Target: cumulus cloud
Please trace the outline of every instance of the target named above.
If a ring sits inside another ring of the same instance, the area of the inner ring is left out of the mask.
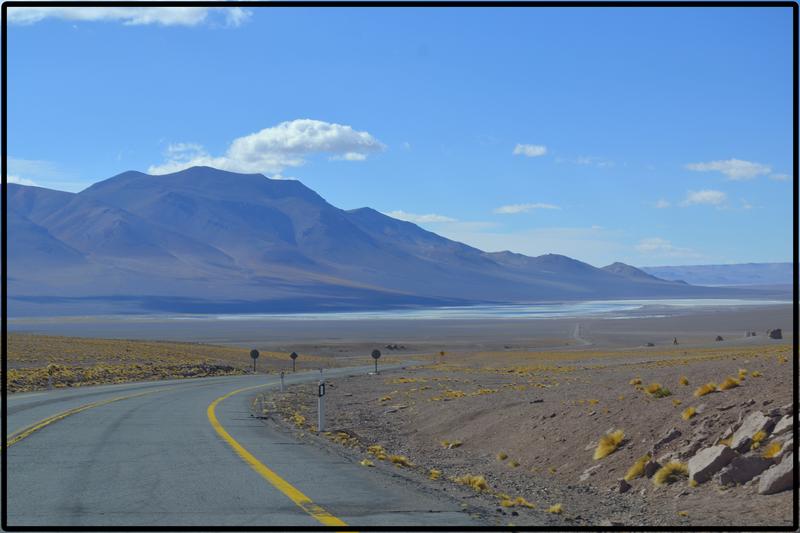
[[[668,200],[663,199],[659,199],[655,204],[655,208],[661,209],[668,208],[672,205],[671,204]]]
[[[659,237],[643,238],[635,247],[638,252],[648,255],[654,255],[666,257],[697,258],[703,257],[702,255],[688,248],[673,245],[670,241]]]
[[[300,119],[286,122],[234,140],[223,156],[212,156],[201,145],[193,143],[179,143],[170,145],[165,152],[166,162],[149,167],[150,174],[167,174],[195,166],[208,166],[230,171],[248,173],[279,173],[287,167],[296,167],[304,164],[308,156],[318,153],[329,153],[331,158],[348,161],[362,161],[370,154],[379,152],[385,149],[384,145],[367,132],[355,130],[350,126],[308,119]]]
[[[686,168],[693,171],[704,172],[714,171],[722,173],[730,180],[749,180],[761,175],[765,175],[771,173],[771,167],[760,163],[753,162],[737,159],[730,159],[728,160],[721,160],[687,164]]]
[[[455,222],[456,219],[442,215],[436,214],[418,214],[410,213],[400,210],[396,210],[384,214],[396,219],[416,223],[436,223]]]
[[[523,213],[539,209],[560,209],[560,207],[552,204],[542,203],[527,203],[523,204],[513,204],[501,206],[492,211],[496,214],[514,214]]]
[[[524,144],[517,144],[514,149],[513,152],[514,155],[522,155],[528,157],[537,157],[545,155],[547,152],[547,147],[542,145]]]
[[[727,196],[725,192],[714,190],[702,190],[698,191],[689,191],[681,205],[685,206],[694,205],[720,205],[727,201]]]
[[[75,22],[120,22],[125,25],[147,25],[154,24],[164,26],[196,26],[219,19],[223,25],[230,27],[238,27],[250,17],[251,11],[238,7],[227,7],[213,8],[188,6],[184,7],[63,7],[8,7],[8,21],[13,24],[26,25],[34,24],[48,18],[67,20]]]
[[[32,186],[36,186],[37,185],[34,181],[27,179],[14,175],[7,175],[7,182],[16,184]]]

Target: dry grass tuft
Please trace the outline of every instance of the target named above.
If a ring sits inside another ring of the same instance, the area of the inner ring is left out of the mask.
[[[773,442],[767,446],[762,453],[762,457],[766,459],[771,459],[777,456],[780,452],[783,447],[781,443],[777,442]]]
[[[553,514],[562,514],[563,512],[563,507],[561,503],[560,503],[553,505],[548,508],[547,512]]]
[[[366,458],[359,462],[363,466],[369,467],[373,467],[375,466],[373,462],[370,460]]]
[[[689,385],[689,381],[687,377],[685,376],[681,376],[679,379],[679,384],[684,386],[688,386]]]
[[[631,385],[641,385],[642,381],[641,378],[637,377],[635,378],[630,380],[629,383]]]
[[[467,474],[462,476],[454,478],[454,481],[460,484],[468,486],[479,492],[484,491],[489,489],[488,484],[485,479],[482,475],[475,476]]]
[[[709,382],[697,388],[694,393],[694,397],[700,397],[717,391],[717,386],[714,382]]]
[[[695,416],[697,412],[696,408],[690,406],[685,409],[682,413],[681,418],[684,420],[688,420]]]
[[[677,514],[682,517],[688,517],[689,515],[690,514],[686,511],[678,511],[678,513]]]
[[[683,402],[679,399],[673,399],[672,402],[675,407],[680,406],[682,403]]]
[[[407,457],[400,455],[390,455],[388,458],[390,462],[400,467],[409,467],[413,465],[410,462]]]
[[[727,377],[719,386],[719,390],[728,390],[739,386],[740,382],[732,377]]]
[[[624,478],[625,481],[630,481],[644,475],[645,467],[646,463],[651,459],[651,454],[646,454],[638,459],[630,468],[625,475]]]
[[[624,438],[624,432],[621,430],[617,430],[600,437],[599,442],[594,454],[594,459],[597,460],[601,459],[611,454],[617,449]]]
[[[762,373],[761,372],[756,370],[751,372],[751,377],[762,377]]]
[[[732,441],[732,437],[729,437],[725,439],[720,439],[718,442],[719,445],[722,445],[730,447],[731,441]]]
[[[738,372],[738,378],[740,381],[745,379],[746,378],[748,374],[748,370],[743,368],[740,368]]]
[[[653,483],[658,486],[675,482],[682,478],[688,477],[688,466],[677,461],[671,461],[665,465],[654,474],[653,479]]]
[[[375,456],[379,460],[386,460],[387,456],[386,452],[382,446],[378,444],[367,447],[367,452]]]
[[[444,440],[439,444],[441,444],[443,448],[450,449],[456,448],[461,446],[463,444],[462,441],[452,441]]]
[[[760,430],[753,435],[752,440],[751,449],[754,450],[760,447],[761,444],[768,436],[766,432],[762,430]]]
[[[670,390],[664,387],[658,383],[652,383],[645,388],[645,392],[650,395],[657,398],[661,398],[669,396],[672,394]]]
[[[498,461],[503,461],[507,459],[508,457],[508,455],[504,452],[499,452],[496,457]]]
[[[436,469],[431,469],[429,470],[429,474],[428,476],[430,480],[436,480],[440,479],[441,475],[441,471]]]
[[[513,460],[513,459],[507,462],[508,466],[515,468],[519,466],[520,466],[520,464],[517,460]]]

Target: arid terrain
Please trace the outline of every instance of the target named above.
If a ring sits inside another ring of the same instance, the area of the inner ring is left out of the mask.
[[[759,478],[782,459],[791,461],[792,426],[783,417],[793,414],[791,343],[764,339],[749,346],[690,348],[679,346],[635,350],[522,352],[518,351],[456,352],[431,356],[427,364],[369,376],[357,376],[329,381],[326,397],[326,433],[316,434],[316,385],[307,384],[261,395],[253,407],[267,422],[282,425],[296,437],[334,448],[351,461],[359,461],[366,468],[386,469],[415,481],[421,489],[460,495],[466,509],[498,524],[596,525],[600,524],[708,526],[715,525],[784,525],[791,524],[792,490],[759,495]],[[708,468],[696,472],[699,452],[718,444],[727,451]],[[762,424],[731,445],[731,432],[760,420]],[[604,435],[612,452],[602,458],[593,458]],[[640,465],[642,472],[628,471],[647,454]],[[727,454],[741,455],[734,462]]]

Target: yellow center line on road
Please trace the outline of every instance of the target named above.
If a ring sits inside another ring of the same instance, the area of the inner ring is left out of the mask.
[[[51,424],[67,417],[89,409],[119,401],[138,397],[170,389],[172,386],[155,390],[103,400],[82,405],[62,412],[42,420],[12,434],[6,441],[5,445],[6,449]]]
[[[235,390],[214,400],[207,408],[207,415],[210,422],[220,437],[227,442],[240,457],[254,470],[273,486],[285,495],[304,511],[325,526],[347,526],[347,524],[315,503],[304,494],[265,465],[243,447],[222,427],[217,418],[215,411],[218,404],[233,395],[246,391],[266,386],[265,384]]]

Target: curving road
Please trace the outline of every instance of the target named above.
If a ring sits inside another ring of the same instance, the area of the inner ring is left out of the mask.
[[[370,526],[393,525],[479,525],[460,509],[459,502],[421,491],[403,478],[361,466],[330,451],[301,443],[269,428],[248,413],[253,395],[264,388],[280,386],[276,376],[253,375],[103,386],[14,395],[8,397],[8,479],[7,526],[309,526],[332,525]],[[366,373],[371,367],[326,370],[326,377]],[[287,383],[317,380],[320,374],[311,372],[287,376]]]

